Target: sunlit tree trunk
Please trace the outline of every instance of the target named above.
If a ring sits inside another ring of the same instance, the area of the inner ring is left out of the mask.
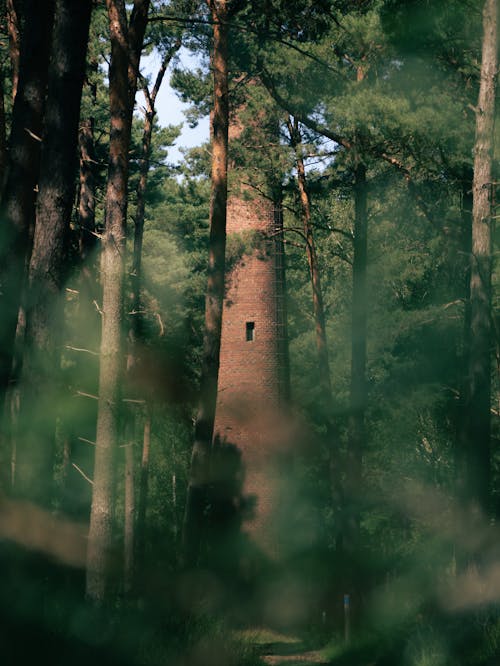
[[[316,345],[318,360],[319,379],[327,407],[331,410],[333,401],[327,342],[325,319],[321,281],[311,220],[311,210],[310,199],[307,186],[304,162],[300,152],[301,136],[298,121],[292,119],[288,115],[287,124],[292,147],[294,151],[297,170],[297,182],[300,198],[304,235],[306,243],[306,251],[311,281]]]
[[[490,494],[491,477],[490,440],[491,359],[492,349],[491,312],[492,233],[492,169],[496,83],[498,64],[497,11],[497,0],[486,0],[483,9],[483,33],[480,87],[476,112],[476,131],[474,153],[471,266],[470,271],[470,337],[468,377],[468,391],[466,408],[467,422],[467,464],[468,480],[467,487],[468,503],[472,509],[481,511],[488,515],[491,509]]]
[[[114,461],[118,442],[121,395],[121,383],[124,367],[123,323],[123,296],[124,286],[128,164],[132,117],[139,61],[147,19],[149,0],[136,0],[128,26],[125,2],[121,0],[107,0],[111,46],[111,62],[109,72],[110,132],[109,162],[106,195],[106,222],[102,239],[101,276],[103,292],[98,411],[92,500],[87,555],[86,597],[96,603],[102,603],[105,599],[111,572],[112,528],[114,509]]]
[[[7,160],[7,147],[6,124],[5,99],[4,78],[2,73],[2,77],[0,80],[0,191],[6,178]]]
[[[7,24],[9,39],[9,51],[12,75],[12,98],[15,99],[17,92],[19,76],[20,60],[20,28],[19,23],[20,21],[19,0],[6,0]]]
[[[196,419],[183,531],[183,557],[186,565],[195,564],[198,560],[203,527],[207,488],[209,481],[210,460],[216,405],[224,287],[226,231],[228,141],[229,106],[228,101],[228,9],[226,0],[208,0],[213,24],[213,47],[211,61],[214,94],[211,120],[212,150],[211,176],[212,180],[210,211],[210,229],[208,274],[205,305],[205,327],[200,385],[200,394]]]
[[[326,428],[326,439],[329,457],[329,477],[330,489],[333,505],[338,508],[342,505],[341,462],[339,458],[338,431],[334,423],[333,406],[333,397],[327,341],[326,324],[320,275],[311,219],[311,204],[308,189],[304,162],[300,153],[301,135],[297,119],[292,120],[288,115],[287,124],[292,146],[296,156],[297,182],[300,198],[304,236],[306,243],[306,252],[311,282],[316,346],[318,361],[318,374],[321,391],[321,401],[322,415]]]

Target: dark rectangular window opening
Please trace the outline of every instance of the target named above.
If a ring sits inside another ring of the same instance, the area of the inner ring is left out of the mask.
[[[246,322],[246,341],[254,341],[255,329],[255,322]]]

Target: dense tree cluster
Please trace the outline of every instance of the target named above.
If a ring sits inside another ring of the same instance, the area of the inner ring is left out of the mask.
[[[269,580],[284,579],[293,605],[302,606],[298,631],[311,626],[325,640],[336,637],[327,656],[332,663],[487,664],[499,658],[500,630],[498,574],[500,349],[497,244],[497,1],[344,0],[168,0],[5,0],[0,3],[0,349],[0,555],[6,571],[0,606],[8,663],[24,663],[37,640],[55,665],[73,649],[99,663],[172,663],[184,652],[188,663],[198,663],[205,645],[208,663],[251,663],[259,657],[218,636],[223,613],[242,624],[269,621]],[[271,175],[284,219],[291,404],[303,440],[291,460],[297,487],[284,520],[291,556],[278,567],[230,549],[230,561],[220,560],[216,471],[222,460],[214,436],[223,300],[228,274],[245,251],[249,238],[225,238],[228,190],[267,196]],[[181,166],[169,165],[168,152],[181,128],[159,125],[155,112],[160,87],[170,84],[190,107],[186,115],[191,125],[210,112],[211,142],[186,152]],[[339,649],[345,593],[350,593],[354,641]],[[159,69],[148,77],[140,57],[153,53]],[[196,69],[186,69],[180,53],[195,55]],[[237,121],[242,131],[228,141],[228,127]]]

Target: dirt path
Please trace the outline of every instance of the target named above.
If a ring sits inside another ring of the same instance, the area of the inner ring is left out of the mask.
[[[272,666],[284,666],[296,664],[303,666],[326,665],[328,663],[321,650],[316,649],[312,649],[297,637],[278,633],[264,629],[256,629],[256,630],[245,632],[245,639],[250,641],[257,648],[263,662]]]
[[[262,660],[267,664],[274,666],[278,666],[290,664],[300,664],[303,666],[309,666],[321,664],[325,665],[328,663],[320,651],[316,650],[300,652],[283,655],[281,654],[266,654],[262,656]]]

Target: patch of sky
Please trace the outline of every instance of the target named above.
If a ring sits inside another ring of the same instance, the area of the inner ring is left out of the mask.
[[[200,119],[195,127],[191,127],[187,121],[185,114],[190,104],[183,103],[169,84],[170,78],[170,70],[167,74],[158,94],[156,102],[157,119],[161,127],[182,124],[181,134],[168,152],[168,163],[176,166],[185,160],[182,150],[202,145],[209,139],[209,116]],[[141,59],[141,70],[153,83],[161,64],[161,56],[157,53],[153,53]],[[198,60],[186,48],[181,48],[177,57],[182,68],[196,70],[199,65]],[[138,105],[142,106],[145,102],[141,91],[138,95]]]

